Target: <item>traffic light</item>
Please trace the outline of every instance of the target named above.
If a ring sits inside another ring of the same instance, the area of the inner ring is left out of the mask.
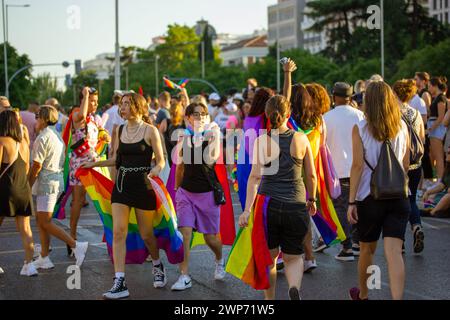
[[[81,60],[77,59],[76,61],[75,59],[75,74],[78,75],[80,74],[82,69],[81,64]]]
[[[72,85],[72,78],[70,74],[66,74],[65,77],[65,83],[66,87],[71,87]]]

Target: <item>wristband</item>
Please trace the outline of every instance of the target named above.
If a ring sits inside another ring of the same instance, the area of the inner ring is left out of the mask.
[[[311,202],[315,203],[317,200],[318,199],[312,198],[311,198],[307,200],[307,202]]]
[[[356,206],[356,202],[349,202],[348,205],[351,206]]]

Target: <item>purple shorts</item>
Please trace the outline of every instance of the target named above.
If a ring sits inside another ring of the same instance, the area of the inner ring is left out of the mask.
[[[192,193],[180,188],[176,191],[176,206],[178,223],[178,227],[191,227],[201,234],[218,234],[220,231],[220,206],[215,204],[213,191],[204,193]]]

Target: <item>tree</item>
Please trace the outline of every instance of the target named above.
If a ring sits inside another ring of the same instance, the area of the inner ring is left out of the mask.
[[[52,78],[49,73],[45,73],[32,79],[33,96],[35,100],[40,103],[44,103],[47,98],[53,97],[57,98],[62,97],[62,93],[58,90],[56,78]]]
[[[404,59],[398,63],[398,72],[392,77],[391,81],[404,78],[412,78],[417,71],[425,71],[435,76],[439,76],[443,75],[448,77],[450,74],[450,66],[448,63],[448,55],[450,51],[450,39],[441,42],[434,46],[430,45],[422,49],[412,51],[406,55]]]
[[[11,83],[9,89],[10,101],[12,105],[20,108],[25,109],[30,99],[32,99],[31,73],[31,69],[26,69],[17,75]],[[15,48],[9,45],[9,42],[7,45],[8,67],[8,71],[9,79],[18,70],[32,63],[27,54],[20,55]],[[4,94],[6,86],[4,79],[5,79],[4,60],[4,55],[0,54],[0,90],[1,94]],[[4,44],[0,44],[0,52],[3,52],[3,48]]]
[[[183,61],[190,60],[194,60],[198,58],[197,46],[200,40],[198,36],[195,33],[194,28],[186,26],[181,26],[177,24],[173,24],[168,26],[167,36],[165,38],[165,43],[158,46],[155,51],[160,57],[161,67],[163,69],[176,69],[181,67]]]

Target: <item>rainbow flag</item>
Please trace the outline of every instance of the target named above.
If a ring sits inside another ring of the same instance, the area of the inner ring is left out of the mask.
[[[259,135],[259,131],[266,128],[264,121],[264,117],[265,116],[261,115],[256,117],[246,117],[244,121],[243,131],[244,135],[241,140],[238,152],[238,156],[236,168],[236,175],[238,187],[238,193],[242,209],[243,211],[245,208],[247,187],[247,183],[250,175],[252,166],[251,161],[251,156],[253,152],[253,145],[255,140]],[[256,135],[249,134],[246,137],[245,133],[249,130],[254,130]]]
[[[186,87],[186,86],[190,80],[186,78],[184,78],[177,84],[166,77],[163,77],[164,84],[169,88],[172,89],[178,89],[180,90]]]
[[[158,187],[155,191],[157,199],[157,209],[155,213],[154,226],[154,232],[158,242],[158,246],[166,251],[169,262],[175,264],[183,261],[183,255],[182,236],[176,229],[176,222],[173,209],[170,198],[161,181],[157,179],[151,182],[153,186],[156,183]],[[93,169],[77,169],[76,176],[82,183],[91,198],[104,226],[104,237],[107,244],[108,252],[112,259],[113,225],[111,203],[111,196],[114,185],[112,181]],[[139,233],[135,211],[132,209],[130,213],[126,243],[127,250],[126,259],[126,264],[143,264],[149,253]]]
[[[344,241],[346,237],[336,212],[330,195],[326,186],[325,176],[323,162],[319,149],[320,145],[320,132],[316,129],[304,131],[297,124],[293,118],[291,117],[288,122],[288,127],[296,131],[301,132],[306,134],[310,142],[313,151],[316,173],[318,181],[317,186],[318,201],[317,204],[317,213],[312,219],[324,241],[328,245],[333,245]]]
[[[64,190],[57,202],[53,213],[53,217],[59,220],[63,220],[66,216],[65,211],[65,207],[70,196],[72,192],[72,188],[69,184],[69,165],[71,150],[70,152],[70,147],[72,143],[72,134],[71,125],[72,123],[73,111],[70,115],[65,128],[62,135],[62,139],[65,145],[65,157],[63,177],[64,177]]]
[[[226,266],[226,271],[257,290],[262,290],[270,288],[269,277],[269,267],[273,264],[267,244],[266,235],[267,226],[266,223],[266,218],[267,206],[271,198],[263,195],[258,195],[248,221],[248,227],[240,229],[229,255]]]
[[[181,88],[185,88],[188,83],[190,80],[186,78],[183,78],[178,84],[179,87]]]

